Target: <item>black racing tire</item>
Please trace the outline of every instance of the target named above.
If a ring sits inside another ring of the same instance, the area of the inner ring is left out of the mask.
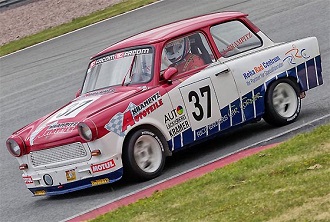
[[[299,96],[300,92],[298,84],[289,79],[279,79],[273,82],[268,89],[266,93],[265,104],[265,113],[263,117],[265,121],[271,125],[276,126],[283,126],[289,124],[293,122],[298,118],[301,108],[301,100]]]
[[[158,130],[150,128],[142,129],[136,131],[131,134],[126,142],[125,142],[123,150],[123,159],[124,175],[127,179],[140,180],[149,180],[155,178],[161,174],[165,164],[165,149],[168,149],[166,140],[162,134]]]

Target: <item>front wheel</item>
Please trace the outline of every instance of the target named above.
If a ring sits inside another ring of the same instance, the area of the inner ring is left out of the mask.
[[[301,105],[301,100],[299,96],[299,89],[298,85],[289,79],[280,79],[272,83],[268,89],[266,94],[265,107],[265,114],[263,118],[268,123],[275,126],[281,126],[289,124],[295,121],[300,113]]]
[[[146,180],[154,178],[160,175],[163,169],[165,162],[165,157],[164,150],[167,145],[166,141],[162,135],[158,130],[150,129],[140,129],[135,132],[129,137],[127,142],[124,147],[123,152],[123,156],[124,170],[130,178],[141,180]]]

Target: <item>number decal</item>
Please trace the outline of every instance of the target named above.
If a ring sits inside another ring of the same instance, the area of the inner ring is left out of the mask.
[[[201,106],[200,101],[198,93],[195,91],[190,91],[188,95],[189,102],[193,102],[194,99],[194,105],[198,110],[198,112],[192,112],[193,116],[196,119],[194,120],[201,121],[204,117],[204,113],[202,105]],[[211,116],[211,99],[210,86],[208,85],[198,89],[199,90],[201,95],[203,98],[206,92],[207,107],[206,110],[207,114],[207,118],[210,118]]]
[[[85,98],[85,99],[72,102],[71,104],[63,108],[56,113],[54,114],[52,118],[48,120],[48,122],[52,122],[60,119],[64,119],[76,117],[79,113],[92,103],[99,98],[101,97],[99,96],[95,96],[93,97]]]
[[[188,96],[189,100],[189,102],[192,102],[193,97],[195,98],[195,102],[194,104],[196,108],[198,108],[200,114],[198,115],[197,116],[196,112],[192,112],[194,118],[198,121],[202,120],[202,119],[204,115],[203,109],[199,102],[199,98],[198,94],[194,91],[191,91]]]
[[[205,78],[199,80],[180,87],[179,90],[181,95],[180,99],[182,99],[185,107],[188,118],[189,123],[193,131],[198,130],[215,122],[221,118],[221,114],[220,112],[219,105],[215,91],[210,78]]]
[[[205,91],[207,94],[207,118],[210,118],[211,116],[211,99],[210,86],[208,85],[206,86],[205,86],[201,88],[200,87],[200,91],[203,98],[204,96]]]

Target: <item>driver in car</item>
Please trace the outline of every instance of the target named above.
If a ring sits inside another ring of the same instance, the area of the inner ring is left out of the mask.
[[[190,70],[195,69],[205,64],[203,60],[197,55],[191,53],[190,50],[190,42],[188,37],[185,37],[168,43],[165,47],[165,51],[167,59],[172,63],[170,66],[177,68],[179,74],[180,73],[185,72]]]

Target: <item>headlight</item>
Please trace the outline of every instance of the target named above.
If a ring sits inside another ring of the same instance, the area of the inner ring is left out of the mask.
[[[43,177],[43,179],[45,183],[45,184],[51,186],[49,185],[53,185],[53,181],[52,177],[48,174],[45,174]]]
[[[80,122],[77,127],[78,127],[78,132],[81,137],[86,141],[90,141],[94,140],[97,136],[97,131],[95,125],[91,120],[87,120],[86,122]]]
[[[23,140],[19,137],[18,136],[17,140],[10,138],[6,141],[6,145],[8,150],[13,156],[18,157],[22,156],[24,151],[25,147]]]

